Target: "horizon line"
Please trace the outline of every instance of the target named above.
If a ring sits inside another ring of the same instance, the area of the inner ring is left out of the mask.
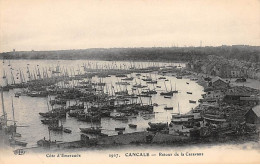
[[[81,50],[98,49],[125,49],[142,48],[197,48],[214,47],[226,47],[239,46],[256,47],[260,47],[260,45],[254,45],[238,44],[234,44],[232,45],[221,45],[215,46],[211,45],[201,46],[185,46],[187,45],[181,46],[152,46],[148,47],[150,46],[130,47],[102,47],[104,48],[98,47],[87,48],[75,49],[57,49],[51,50],[53,49],[47,50],[33,50],[35,49],[27,50],[16,50],[15,47],[12,51],[8,51],[0,52],[0,54],[5,53],[10,53],[15,51],[16,52],[36,52],[53,51],[66,51],[77,50]]]

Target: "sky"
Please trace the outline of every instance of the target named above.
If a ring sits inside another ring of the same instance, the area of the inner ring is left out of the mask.
[[[76,49],[99,48],[128,47],[152,47],[189,46],[214,46],[240,44],[260,46],[260,0],[170,0],[98,0],[18,0],[0,0],[0,52],[12,51],[13,49],[21,51],[30,50],[57,50]]]

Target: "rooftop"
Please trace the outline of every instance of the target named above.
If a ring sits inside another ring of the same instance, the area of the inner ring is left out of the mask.
[[[259,118],[260,116],[260,105],[258,105],[252,108],[252,109]]]
[[[226,83],[228,82],[218,76],[217,76],[212,79],[212,83],[217,82],[215,81],[220,80]]]

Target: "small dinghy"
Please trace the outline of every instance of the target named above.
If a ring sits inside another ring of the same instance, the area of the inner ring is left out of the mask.
[[[168,106],[164,107],[165,110],[173,110],[173,107],[166,107]]]
[[[126,129],[123,127],[119,127],[121,128],[115,128],[115,131],[124,131]]]
[[[137,128],[137,125],[135,124],[128,124],[130,128]]]
[[[67,133],[71,133],[72,131],[69,129],[65,128],[64,127],[63,132]]]
[[[189,103],[195,103],[197,102],[193,100],[189,100]]]

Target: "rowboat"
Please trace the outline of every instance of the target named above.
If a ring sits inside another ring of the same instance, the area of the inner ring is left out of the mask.
[[[166,107],[168,106],[164,107],[165,110],[173,110],[173,107]]]
[[[65,128],[64,127],[63,132],[67,133],[71,133],[72,131],[69,129]]]
[[[131,128],[137,128],[137,125],[135,124],[129,124],[127,125]]]
[[[189,100],[189,103],[195,103],[197,102],[193,100]]]
[[[119,127],[121,128],[115,128],[115,131],[124,131],[126,129],[123,127]]]

